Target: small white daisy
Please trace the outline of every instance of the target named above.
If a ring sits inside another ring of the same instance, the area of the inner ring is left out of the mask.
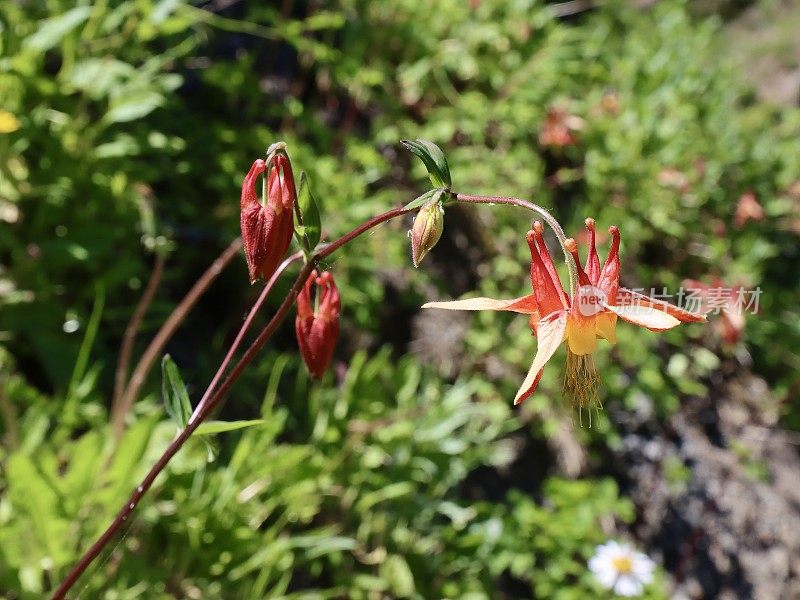
[[[636,551],[628,544],[621,544],[615,541],[610,541],[598,546],[593,557],[588,562],[589,568],[602,586],[613,591],[620,596],[632,597],[641,595],[645,586],[652,582],[655,563],[646,555]]]

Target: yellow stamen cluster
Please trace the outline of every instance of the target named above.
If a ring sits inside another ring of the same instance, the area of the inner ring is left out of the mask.
[[[633,564],[632,559],[628,556],[617,556],[612,559],[612,564],[617,573],[622,574],[628,574],[632,573],[633,569]]]
[[[602,406],[598,396],[598,389],[600,380],[592,354],[575,354],[568,349],[563,391],[565,398],[571,403],[572,407],[578,410],[580,424],[582,427],[582,412],[584,408],[588,408],[589,422],[589,427],[591,427],[592,408],[599,412]]]

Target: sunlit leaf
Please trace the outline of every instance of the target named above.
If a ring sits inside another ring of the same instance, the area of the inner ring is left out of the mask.
[[[263,419],[258,419],[254,420],[228,421],[211,421],[202,423],[195,431],[195,435],[203,436],[236,430],[251,427],[262,425],[267,422]]]
[[[305,172],[301,172],[298,196],[298,204],[302,219],[302,232],[297,232],[308,240],[309,250],[313,250],[319,242],[321,234],[321,220],[318,206],[313,194],[307,177]]]
[[[169,415],[177,424],[182,430],[187,424],[192,412],[192,408],[186,387],[179,373],[177,366],[168,354],[162,358],[162,394],[166,410]]]
[[[113,123],[128,122],[144,117],[157,108],[162,105],[164,100],[161,94],[151,90],[139,90],[123,96],[114,102],[105,116],[106,120]]]
[[[54,47],[68,34],[88,19],[92,9],[90,6],[81,6],[72,9],[60,15],[40,21],[36,33],[30,36],[23,41],[23,47],[28,50],[40,51],[45,51]]]

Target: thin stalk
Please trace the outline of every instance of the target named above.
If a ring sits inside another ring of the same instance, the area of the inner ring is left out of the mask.
[[[112,522],[104,532],[82,556],[58,587],[50,600],[63,600],[67,593],[105,547],[115,536],[136,508],[144,495],[150,488],[157,477],[198,427],[220,403],[259,351],[267,342],[289,311],[301,289],[318,261],[330,255],[337,249],[377,225],[415,209],[396,208],[373,218],[316,252],[300,271],[290,291],[266,326],[260,333],[216,391],[211,392],[204,406],[170,444],[121,508]]]
[[[120,439],[125,427],[125,417],[130,410],[144,383],[147,375],[166,344],[200,298],[238,252],[242,244],[241,238],[236,238],[211,265],[197,281],[179,304],[169,316],[146,349],[134,370],[127,386],[118,403],[112,406],[112,428],[116,438]]]
[[[452,196],[459,202],[465,203],[492,204],[502,204],[513,205],[528,209],[538,214],[548,225],[554,232],[558,240],[563,252],[569,275],[570,289],[570,297],[573,298],[578,287],[578,280],[577,269],[573,257],[566,247],[566,242],[567,238],[563,230],[560,225],[550,213],[544,208],[538,205],[523,199],[507,197],[484,196],[455,193]]]
[[[303,251],[294,254],[283,261],[277,268],[265,286],[249,313],[216,373],[201,399],[194,410],[188,422],[191,422],[201,414],[210,397],[239,347],[246,333],[249,329],[255,317],[280,276],[287,267],[297,260],[303,257]]]
[[[368,230],[384,222],[396,217],[418,210],[418,208],[406,209],[401,207],[388,211],[369,220],[338,239],[324,246],[315,252],[313,256],[314,261],[322,260],[334,252],[341,247]]]
[[[128,371],[135,341],[141,324],[146,313],[153,300],[159,284],[162,279],[166,257],[164,253],[156,253],[155,263],[146,287],[132,315],[124,333],[117,364],[113,400],[113,404],[118,404],[127,383]]]
[[[177,435],[124,504],[111,524],[75,565],[53,594],[52,600],[63,600],[68,592],[80,576],[116,534],[134,510],[143,496],[149,489],[158,475],[162,472],[169,462],[203,421],[225,396],[233,384],[252,361],[257,353],[270,337],[289,311],[300,289],[314,267],[313,263],[308,263],[301,270],[291,290],[273,317],[245,353],[219,388],[211,396],[201,412]]]

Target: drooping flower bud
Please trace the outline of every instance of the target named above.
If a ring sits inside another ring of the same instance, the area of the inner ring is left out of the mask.
[[[242,184],[241,199],[241,229],[243,242],[251,283],[261,277],[267,280],[275,270],[289,247],[293,234],[293,208],[297,197],[291,165],[288,156],[282,153],[276,153],[266,162],[261,159],[256,160],[251,167]],[[259,177],[266,172],[266,202],[260,202],[256,189]]]
[[[301,354],[310,374],[317,379],[321,379],[332,357],[339,332],[340,295],[330,272],[323,272],[318,276],[312,273],[297,298],[297,314],[295,324],[296,335]],[[317,285],[316,311],[312,303],[311,291],[313,285]]]
[[[412,260],[415,267],[417,267],[426,254],[434,247],[439,240],[442,234],[444,225],[444,210],[438,200],[424,205],[419,211],[415,219],[411,232]]]

